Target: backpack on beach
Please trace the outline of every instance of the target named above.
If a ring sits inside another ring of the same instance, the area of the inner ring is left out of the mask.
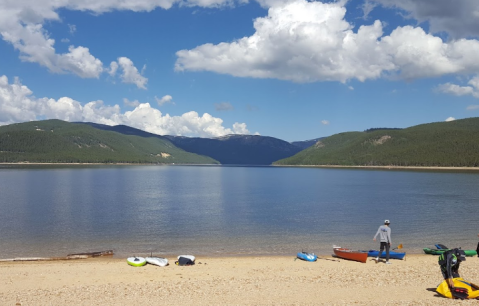
[[[175,262],[176,265],[181,266],[190,266],[196,264],[191,259],[184,257],[180,257],[179,256],[178,261]]]

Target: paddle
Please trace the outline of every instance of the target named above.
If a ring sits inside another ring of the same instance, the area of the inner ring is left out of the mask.
[[[396,248],[393,249],[393,251],[398,249],[402,249],[403,248],[403,244],[399,244]],[[406,260],[406,257],[404,257],[404,260]]]
[[[399,244],[396,248],[393,249],[393,251],[398,249],[402,249],[403,248],[403,244]]]
[[[319,259],[331,261],[340,262],[340,260],[331,259],[327,258],[322,258],[318,257],[317,259]]]

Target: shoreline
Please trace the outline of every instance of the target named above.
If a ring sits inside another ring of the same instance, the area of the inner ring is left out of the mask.
[[[177,253],[173,252],[156,252],[142,251],[133,252],[106,250],[107,251],[88,252],[83,254],[92,253],[107,252],[111,251],[113,254],[96,256],[82,255],[79,253],[65,255],[63,254],[56,254],[43,256],[29,255],[20,255],[12,257],[0,257],[0,263],[7,262],[19,262],[40,261],[44,262],[49,261],[72,261],[80,259],[102,258],[116,260],[120,260],[132,256],[147,257],[152,256],[168,258],[177,256]],[[259,258],[282,257],[289,257],[293,256],[299,251],[295,251],[279,253],[265,253],[267,252],[257,253],[252,252],[246,253],[228,252],[214,253],[192,252],[200,257],[207,258],[248,258],[252,257]],[[419,256],[426,255],[422,248],[418,249],[405,248],[403,249],[397,249],[393,252],[405,253],[409,256]],[[333,253],[333,249],[329,250],[319,250],[314,251],[310,250],[310,252],[315,254],[319,257],[335,256]],[[369,248],[362,248],[363,251],[371,249]],[[472,250],[472,247],[468,249]]]
[[[54,165],[69,166],[67,165],[82,166],[96,165],[103,166],[176,166],[174,165],[183,166],[242,166],[246,167],[250,166],[261,167],[287,167],[310,168],[333,168],[356,169],[370,169],[393,170],[448,170],[455,171],[453,170],[468,171],[479,171],[479,167],[451,167],[429,166],[377,166],[345,165],[273,165],[275,164],[267,165],[247,165],[213,164],[189,164],[167,163],[48,163],[26,162],[21,162],[17,163],[0,163],[0,166],[5,165],[19,165],[26,166],[30,165],[35,166],[47,165],[49,166]]]
[[[197,257],[195,266],[182,267],[174,265],[175,257],[168,257],[169,265],[165,267],[152,266],[132,267],[126,263],[126,259],[106,258],[102,257],[64,261],[30,262],[0,262],[0,304],[5,305],[202,305],[401,305],[448,305],[452,303],[464,305],[477,305],[477,300],[453,301],[439,296],[433,291],[443,279],[435,255],[408,255],[405,260],[391,260],[392,264],[376,263],[369,258],[366,264],[321,255],[316,262],[296,261],[293,256],[247,257]],[[478,257],[469,257],[461,266],[461,277],[479,284]]]
[[[316,168],[333,168],[356,169],[370,169],[393,170],[450,170],[455,171],[453,170],[479,171],[479,167],[449,167],[427,166],[356,166],[350,165],[352,166],[338,165],[272,165],[278,167],[302,167],[309,168],[307,167]]]

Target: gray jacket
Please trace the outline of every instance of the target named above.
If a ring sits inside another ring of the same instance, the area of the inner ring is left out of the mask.
[[[380,242],[392,243],[391,236],[391,230],[388,226],[384,225],[381,225],[378,229],[378,230],[374,237],[372,238],[375,239],[379,234],[380,238]]]

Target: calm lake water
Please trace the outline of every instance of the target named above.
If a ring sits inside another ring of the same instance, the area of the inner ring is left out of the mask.
[[[449,172],[382,170],[265,167],[187,166],[40,166],[36,167],[0,166],[0,258],[40,256],[64,256],[70,253],[114,249],[116,257],[153,254],[166,256],[182,254],[209,255],[293,255],[302,249],[320,254],[331,254],[333,244],[361,250],[377,249],[379,244],[371,239],[385,218],[391,220],[393,247],[401,243],[408,253],[421,253],[423,247],[432,247],[436,243],[467,249],[476,249],[479,218],[477,211],[479,196],[479,172]]]

